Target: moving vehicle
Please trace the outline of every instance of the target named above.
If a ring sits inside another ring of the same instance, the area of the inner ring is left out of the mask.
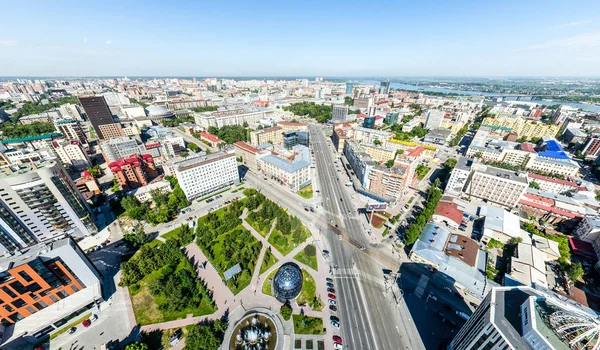
[[[456,314],[461,318],[466,321],[469,320],[470,316],[469,316],[465,313],[464,312],[456,311]]]

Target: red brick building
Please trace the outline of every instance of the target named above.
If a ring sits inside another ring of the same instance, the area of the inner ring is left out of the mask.
[[[122,158],[109,164],[109,167],[118,183],[120,184],[123,189],[128,189],[135,188],[147,185],[151,180],[157,176],[156,168],[152,156],[148,154],[142,155],[134,155],[127,159]]]

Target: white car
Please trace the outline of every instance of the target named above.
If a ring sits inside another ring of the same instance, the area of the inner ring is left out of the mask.
[[[342,345],[338,343],[334,343],[334,349],[343,349],[343,345]]]
[[[331,324],[334,328],[338,328],[338,329],[340,328],[340,324],[337,322],[332,320],[331,323]]]

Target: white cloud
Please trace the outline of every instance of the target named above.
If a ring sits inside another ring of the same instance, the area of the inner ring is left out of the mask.
[[[575,50],[583,50],[598,47],[600,47],[600,31],[595,33],[590,33],[582,34],[564,38],[547,40],[539,44],[533,45],[523,48],[515,50],[516,51],[536,50],[543,49],[559,49],[559,48]]]
[[[567,23],[560,24],[555,26],[555,28],[565,28],[578,26],[588,24],[593,22],[589,20],[578,20],[580,21],[575,21]]]
[[[6,40],[0,39],[0,47],[12,47],[17,45],[18,41],[16,40]]]
[[[88,39],[87,38],[83,38],[83,41],[84,43],[88,41]]]
[[[109,45],[113,42],[110,40],[106,40],[105,44],[108,45]]]

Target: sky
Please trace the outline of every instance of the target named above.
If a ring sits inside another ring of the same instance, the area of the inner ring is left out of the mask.
[[[411,76],[574,76],[600,77],[600,1],[459,1],[269,1],[106,1],[29,1],[3,1],[0,37],[0,76],[320,76],[331,77],[376,76],[392,77]]]

